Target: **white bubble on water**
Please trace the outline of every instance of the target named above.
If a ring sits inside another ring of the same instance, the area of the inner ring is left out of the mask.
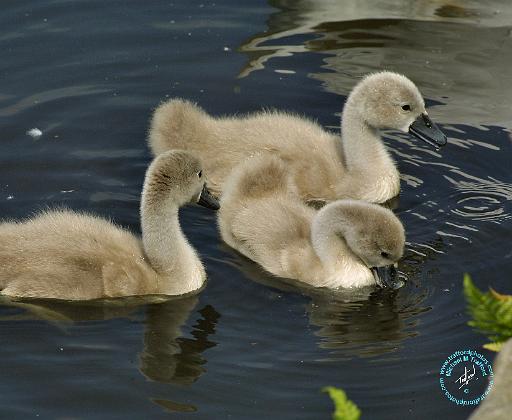
[[[26,132],[26,134],[34,138],[38,138],[39,137],[43,134],[41,130],[37,128],[32,128]]]

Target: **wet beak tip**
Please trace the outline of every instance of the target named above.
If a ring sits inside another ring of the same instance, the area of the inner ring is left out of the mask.
[[[409,127],[409,133],[414,136],[422,140],[433,147],[438,150],[443,146],[447,145],[447,138],[445,134],[438,128],[436,124],[432,122],[426,113],[420,115]]]

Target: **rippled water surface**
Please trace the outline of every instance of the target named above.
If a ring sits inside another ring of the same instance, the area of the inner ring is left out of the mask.
[[[3,218],[23,218],[46,206],[63,205],[104,215],[138,232],[138,205],[143,176],[150,157],[145,138],[151,111],[162,99],[177,96],[193,99],[214,115],[250,112],[267,106],[291,110],[313,117],[330,130],[338,130],[340,110],[351,87],[367,72],[385,68],[404,73],[417,83],[431,107],[430,112],[449,137],[449,145],[437,153],[406,136],[386,132],[386,142],[402,173],[402,189],[397,211],[407,230],[407,250],[400,268],[408,277],[407,285],[398,291],[356,295],[330,292],[308,292],[280,283],[222,244],[216,231],[214,214],[200,208],[186,208],[180,213],[184,230],[207,264],[209,283],[200,295],[157,303],[134,299],[82,304],[0,301],[1,366],[0,407],[1,418],[75,418],[322,419],[331,416],[331,401],[318,391],[327,384],[343,387],[368,418],[466,418],[472,409],[457,407],[443,396],[438,385],[438,370],[448,355],[464,348],[480,349],[486,338],[469,329],[461,287],[463,272],[471,273],[477,285],[511,293],[512,247],[511,102],[512,8],[507,1],[379,1],[302,0],[236,1],[20,1],[4,3],[0,17],[1,78],[0,91],[0,201]],[[37,127],[43,134],[35,139],[25,133]]]

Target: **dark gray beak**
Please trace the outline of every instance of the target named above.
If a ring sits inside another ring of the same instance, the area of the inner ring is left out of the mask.
[[[378,267],[372,267],[371,270],[376,282],[379,287],[384,288],[397,289],[403,286],[404,283],[399,278],[397,270],[395,265],[388,265],[390,266]]]
[[[429,118],[427,114],[421,114],[409,127],[409,133],[418,138],[422,140],[428,144],[432,146],[437,150],[441,147],[447,144],[447,138],[444,134],[433,121]]]
[[[218,210],[220,207],[218,200],[210,193],[206,186],[204,183],[203,188],[198,201],[197,204],[201,205],[201,206],[215,210]]]

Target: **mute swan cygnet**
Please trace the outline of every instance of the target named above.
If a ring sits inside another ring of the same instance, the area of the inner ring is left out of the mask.
[[[376,204],[348,199],[334,201],[317,212],[302,202],[293,190],[294,186],[285,163],[274,156],[254,158],[237,167],[228,178],[221,199],[221,208],[218,214],[219,229],[222,237],[226,243],[259,264],[270,273],[285,278],[297,280],[315,287],[344,288],[374,285],[394,287],[396,279],[395,263],[402,257],[405,239],[403,226],[392,212]]]
[[[170,151],[156,157],[147,170],[141,200],[141,217],[142,239],[104,219],[90,215],[63,210],[47,211],[31,219],[20,222],[7,222],[0,224],[0,286],[2,294],[15,297],[48,298],[79,300],[153,294],[180,295],[202,288],[206,275],[202,263],[181,231],[178,216],[179,207],[193,201],[210,208],[218,209],[218,204],[205,187],[205,179],[199,159],[184,151]]]
[[[325,130],[317,123],[306,118],[279,111],[265,111],[242,117],[237,116],[216,118],[209,115],[196,105],[183,99],[172,99],[160,105],[153,114],[148,139],[153,154],[157,155],[169,149],[178,148],[188,150],[203,158],[209,175],[209,185],[214,193],[221,194],[226,179],[233,168],[248,157],[263,153],[277,155],[288,164],[298,191],[304,201],[330,201],[340,198],[351,198],[380,203],[389,200],[398,194],[400,186],[399,174],[380,136],[380,129],[393,129],[410,133],[436,147],[446,144],[446,137],[428,117],[422,96],[415,85],[405,76],[390,72],[381,72],[367,76],[357,84],[347,99],[342,116],[341,137]]]

